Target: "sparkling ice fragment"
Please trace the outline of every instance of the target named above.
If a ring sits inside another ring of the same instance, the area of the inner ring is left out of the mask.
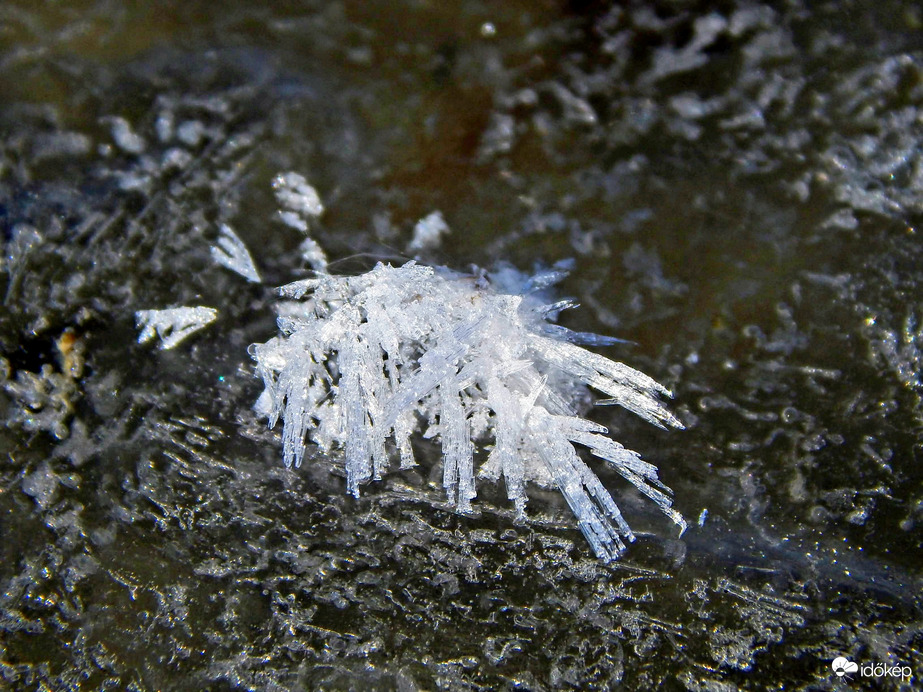
[[[311,186],[303,176],[295,172],[288,172],[277,175],[273,181],[273,186],[277,200],[282,208],[278,211],[279,218],[283,223],[307,235],[310,228],[310,222],[320,216],[324,211],[324,207],[315,188]],[[300,246],[300,253],[302,257],[314,271],[325,273],[327,269],[327,258],[322,248],[313,238],[307,237]]]
[[[273,187],[278,201],[282,207],[303,217],[318,217],[323,213],[324,209],[319,196],[315,188],[311,186],[303,176],[294,172],[290,172],[277,175],[273,182]]]
[[[159,310],[142,310],[135,313],[137,327],[142,330],[138,338],[138,343],[145,343],[157,336],[161,339],[161,348],[165,350],[173,348],[193,333],[205,327],[217,318],[217,310],[207,307],[199,306],[195,307],[182,307]]]
[[[211,253],[216,262],[236,272],[251,282],[260,283],[261,279],[251,256],[243,242],[227,224],[221,224],[219,231],[218,246],[211,246]]]

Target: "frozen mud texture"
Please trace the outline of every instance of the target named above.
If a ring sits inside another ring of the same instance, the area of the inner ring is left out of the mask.
[[[104,0],[92,3],[4,3],[0,9],[0,231],[0,356],[0,687],[17,690],[564,689],[668,686],[705,691],[770,686],[834,690],[833,657],[923,670],[921,601],[923,366],[920,225],[923,220],[923,14],[910,3],[638,3],[612,10],[607,3],[319,2],[282,10],[186,1],[148,11]],[[525,271],[573,256],[576,269],[560,289],[585,307],[561,318],[567,328],[617,335],[637,345],[608,347],[606,353],[669,386],[686,432],[663,434],[614,409],[595,409],[592,417],[659,466],[691,528],[677,541],[665,520],[612,472],[599,474],[640,534],[626,558],[608,567],[592,557],[561,498],[535,491],[523,524],[500,492],[478,496],[474,516],[455,515],[440,489],[439,449],[424,441],[413,451],[422,465],[346,496],[341,458],[315,458],[295,472],[279,464],[281,441],[250,409],[260,390],[245,348],[274,334],[269,287],[306,277],[310,266],[303,235],[279,216],[271,181],[293,170],[317,189],[326,211],[310,231],[336,272],[356,274],[416,251],[422,261],[465,269],[506,260]],[[169,351],[137,342],[135,312],[201,305],[218,308],[218,319]],[[248,250],[263,284],[248,281],[212,259],[227,225]],[[438,210],[451,232],[413,246],[415,224]]]

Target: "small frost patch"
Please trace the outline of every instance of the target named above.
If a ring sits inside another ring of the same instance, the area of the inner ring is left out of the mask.
[[[412,252],[418,252],[424,250],[431,250],[437,248],[441,241],[442,236],[449,233],[450,229],[443,216],[440,211],[434,211],[416,224],[413,231],[413,237],[407,249]]]

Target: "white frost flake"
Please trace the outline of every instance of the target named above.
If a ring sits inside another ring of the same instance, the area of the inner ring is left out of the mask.
[[[435,211],[419,221],[415,226],[413,232],[413,237],[407,249],[412,252],[417,252],[423,250],[431,250],[437,248],[441,241],[441,236],[449,233],[450,229],[440,211]]]
[[[316,271],[323,273],[327,271],[327,257],[320,245],[313,238],[306,238],[299,247],[301,257]]]
[[[278,211],[279,219],[285,224],[307,235],[310,227],[310,223],[324,213],[324,207],[315,188],[308,183],[305,177],[295,172],[288,172],[277,175],[272,183],[278,203],[283,208]],[[300,246],[300,255],[316,272],[325,273],[327,269],[327,257],[320,245],[314,239],[307,237]]]
[[[281,206],[303,217],[318,217],[325,211],[315,187],[311,186],[303,176],[294,172],[289,172],[277,175],[273,182],[273,187],[278,201]]]
[[[142,330],[138,338],[138,343],[145,343],[157,336],[161,338],[161,348],[165,350],[173,348],[193,333],[205,327],[217,318],[217,310],[207,307],[182,307],[159,310],[142,310],[135,313],[137,327]]]
[[[218,246],[211,246],[211,253],[214,260],[223,266],[236,272],[251,282],[260,283],[261,279],[251,256],[243,242],[228,225],[222,224],[219,228]]]

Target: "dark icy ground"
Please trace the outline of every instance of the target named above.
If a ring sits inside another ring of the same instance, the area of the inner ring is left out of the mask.
[[[872,683],[835,677],[831,659],[910,666],[917,686],[923,674],[923,472],[920,465],[923,424],[923,12],[912,2],[651,2],[610,9],[609,3],[535,1],[431,3],[414,0],[279,3],[253,10],[252,3],[85,1],[0,3],[0,536],[0,690],[641,689],[854,689]],[[314,234],[342,273],[364,272],[378,259],[403,262],[415,220],[440,209],[453,232],[422,260],[462,269],[508,261],[524,270],[573,256],[576,270],[560,290],[583,304],[562,317],[568,327],[620,336],[637,344],[603,350],[671,386],[686,432],[660,432],[611,407],[591,414],[660,469],[691,527],[683,536],[614,474],[592,463],[641,537],[617,565],[597,562],[557,492],[532,492],[528,524],[516,524],[502,488],[483,487],[476,516],[457,516],[446,507],[438,480],[438,447],[419,441],[424,465],[346,497],[338,459],[316,456],[297,472],[282,468],[280,442],[250,410],[259,391],[246,348],[275,334],[272,287],[307,275],[296,232],[277,221],[270,180],[289,169],[306,175],[328,208]],[[204,304],[220,309],[218,322],[169,352],[136,343],[135,310]],[[209,253],[220,223],[229,223],[248,245],[266,283],[256,286],[214,264]]]

